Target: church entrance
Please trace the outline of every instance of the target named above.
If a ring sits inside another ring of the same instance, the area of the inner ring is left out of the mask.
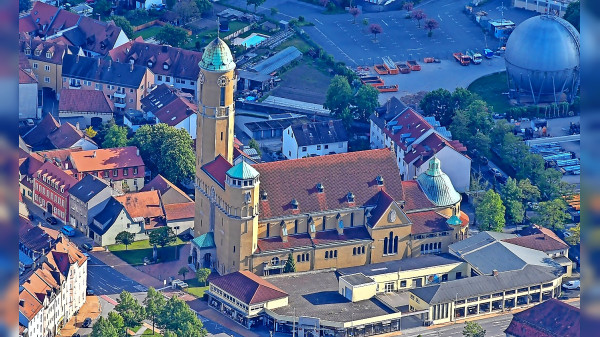
[[[211,266],[211,253],[208,253],[204,254],[204,259],[203,267],[206,268],[210,268]]]

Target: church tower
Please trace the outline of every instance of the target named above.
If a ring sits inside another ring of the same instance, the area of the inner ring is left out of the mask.
[[[216,38],[206,47],[199,64],[200,72],[198,82],[199,103],[196,152],[197,156],[197,169],[203,165],[214,160],[219,155],[223,156],[228,162],[232,163],[233,159],[234,127],[234,103],[233,96],[236,85],[236,79],[234,70],[236,66],[229,48],[223,40]]]

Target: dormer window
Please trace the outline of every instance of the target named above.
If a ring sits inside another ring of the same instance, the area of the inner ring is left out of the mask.
[[[28,46],[25,50],[25,54],[27,55],[31,55],[31,50]]]
[[[347,199],[349,203],[353,203],[355,201],[355,197],[353,193],[352,192],[348,192],[347,197]]]
[[[36,49],[35,54],[35,56],[40,56],[41,54],[41,50],[40,49]]]
[[[263,190],[261,194],[261,200],[267,200],[267,192]]]
[[[382,186],[384,183],[383,177],[380,175],[379,174],[376,178],[376,181],[378,186]]]
[[[163,64],[163,69],[166,70],[168,70],[169,69],[169,65],[166,63]]]
[[[324,187],[322,183],[318,183],[316,186],[317,192],[319,193],[323,193],[324,191]]]
[[[299,202],[295,199],[294,198],[291,202],[292,209],[297,210],[299,207]]]
[[[46,54],[46,58],[48,58],[48,59],[52,57],[52,53],[51,52],[47,52]]]
[[[152,68],[151,67],[153,66],[153,62],[152,61],[148,61],[147,63],[148,67]]]

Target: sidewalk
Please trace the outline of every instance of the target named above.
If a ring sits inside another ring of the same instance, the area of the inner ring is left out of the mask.
[[[91,254],[107,265],[129,278],[147,287],[160,288],[164,286],[163,282],[135,268],[108,251],[103,251],[93,250]]]
[[[71,336],[77,332],[80,329],[83,322],[86,318],[90,318],[94,320],[101,314],[100,305],[98,297],[94,296],[87,296],[86,301],[79,311],[77,315],[73,316],[65,325],[60,331],[59,336]]]

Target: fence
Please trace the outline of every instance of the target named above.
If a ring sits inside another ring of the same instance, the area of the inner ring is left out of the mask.
[[[163,26],[167,25],[167,23],[156,19],[157,20],[150,21],[140,25],[136,26],[133,27],[133,31],[135,32],[151,27],[156,25],[159,26]],[[188,36],[192,36],[192,31],[188,29],[182,28],[184,27],[179,27],[187,32]]]

